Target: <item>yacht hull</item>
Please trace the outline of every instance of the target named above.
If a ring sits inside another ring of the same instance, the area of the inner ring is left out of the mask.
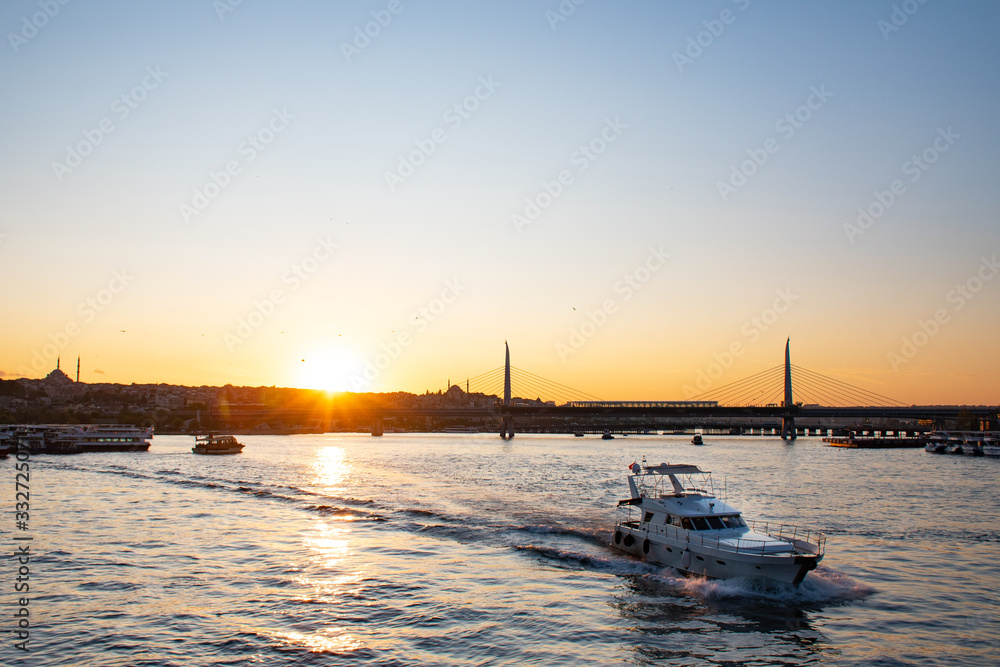
[[[242,447],[238,448],[220,449],[206,449],[202,447],[195,447],[191,449],[194,454],[211,455],[230,455],[242,453]]]
[[[689,540],[656,534],[620,523],[616,528],[612,545],[617,549],[648,562],[673,568],[685,574],[692,574],[714,579],[723,579],[740,577],[761,578],[780,582],[797,587],[808,573],[816,567],[822,558],[822,554],[809,553],[800,548],[793,552],[766,554],[721,549],[703,544],[693,544]]]

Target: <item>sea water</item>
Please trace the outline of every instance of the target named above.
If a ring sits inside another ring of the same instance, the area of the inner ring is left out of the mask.
[[[14,552],[14,536],[31,536],[30,592],[14,593],[17,558],[3,565],[0,663],[35,665],[613,665],[988,665],[1000,643],[1000,527],[996,489],[1000,460],[927,454],[921,450],[844,450],[807,437],[790,444],[768,437],[705,437],[706,446],[695,447],[683,436],[620,436],[613,441],[557,435],[520,435],[508,442],[488,434],[328,434],[292,436],[239,436],[246,447],[242,455],[213,457],[192,455],[192,437],[156,435],[148,452],[30,458],[30,528],[20,534],[14,523],[15,458],[0,462],[4,509],[1,537]],[[792,523],[827,532],[827,556],[798,588],[749,580],[706,581],[634,559],[610,548],[616,502],[627,496],[627,465],[645,457],[649,463],[687,463],[713,471],[716,492],[751,517]],[[17,648],[17,600],[29,596],[29,652]]]

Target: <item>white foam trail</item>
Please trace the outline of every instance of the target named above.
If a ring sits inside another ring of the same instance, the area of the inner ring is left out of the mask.
[[[686,577],[672,568],[663,568],[654,577],[669,586],[678,588],[689,595],[705,599],[749,598],[777,602],[805,602],[824,603],[839,602],[864,598],[875,592],[874,588],[857,581],[838,571],[822,566],[809,574],[798,588],[783,583],[760,579],[739,577],[728,579],[710,579],[694,576]]]

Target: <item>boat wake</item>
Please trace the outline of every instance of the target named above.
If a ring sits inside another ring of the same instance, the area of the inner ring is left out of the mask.
[[[758,603],[782,605],[790,603],[835,604],[841,604],[865,598],[876,592],[875,588],[852,579],[845,574],[834,569],[821,565],[806,578],[797,588],[789,584],[766,579],[739,577],[727,579],[709,579],[698,576],[686,576],[671,568],[663,568],[650,577],[670,589],[708,601],[730,600],[737,599]]]
[[[532,545],[513,545],[514,550],[528,553],[554,562],[559,566],[565,567],[570,566],[580,569],[599,571],[622,575],[653,575],[660,569],[640,560],[625,559],[613,554],[604,555],[566,550],[555,547],[530,544]]]

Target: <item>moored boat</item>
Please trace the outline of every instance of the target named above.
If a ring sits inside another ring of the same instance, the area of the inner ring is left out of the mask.
[[[1000,439],[994,438],[990,438],[983,441],[982,451],[985,456],[995,457],[1000,456]]]
[[[675,464],[645,465],[633,463],[628,478],[631,497],[617,503],[622,516],[615,526],[613,546],[641,559],[674,568],[683,573],[716,578],[748,577],[769,579],[797,586],[824,556],[826,537],[823,533],[798,527],[764,521],[746,521],[739,510],[716,498],[711,483],[711,473],[692,465]]]
[[[942,454],[946,452],[948,445],[948,439],[947,434],[935,432],[929,434],[925,447],[926,452]]]
[[[614,439],[614,437],[611,433],[610,430],[604,430],[601,438],[607,440]]]
[[[698,434],[696,434],[692,437],[691,444],[696,445],[702,445],[704,444],[703,440],[702,435]]]
[[[226,435],[207,434],[207,435],[196,436],[196,443],[192,450],[193,453],[207,455],[220,455],[237,454],[242,452],[244,445],[238,442],[234,436]]]

